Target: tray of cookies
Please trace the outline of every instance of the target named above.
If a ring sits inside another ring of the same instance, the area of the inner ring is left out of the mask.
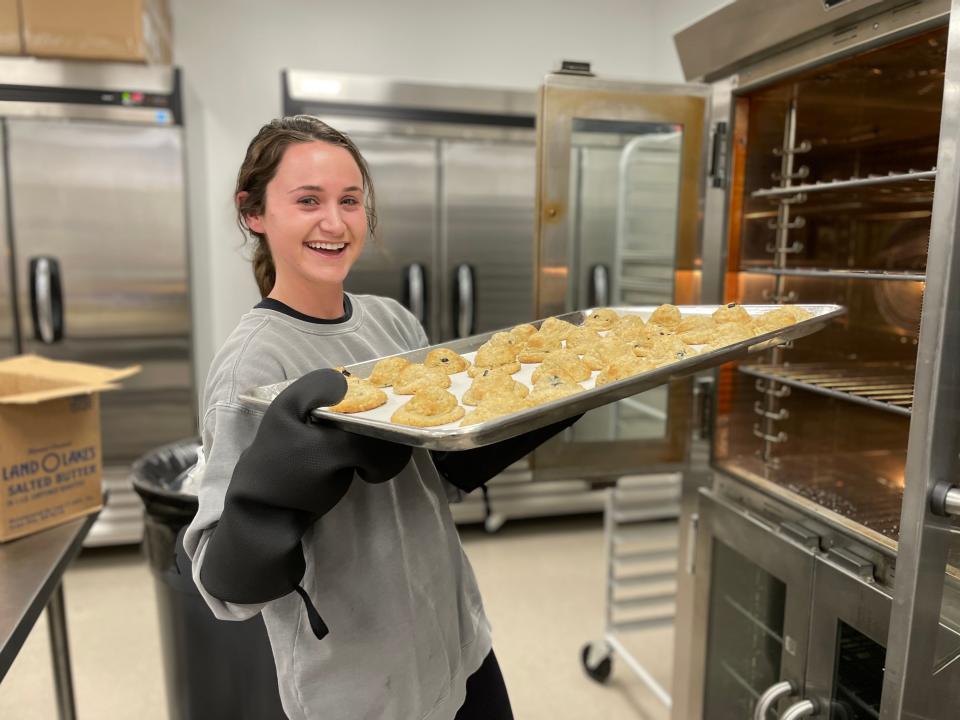
[[[577,311],[383,358],[337,368],[347,377],[348,393],[336,406],[315,409],[314,416],[353,432],[433,450],[462,450],[494,443],[648,390],[678,377],[693,374],[813,333],[846,312],[840,305],[729,305],[715,306],[630,306]],[[245,404],[262,411],[293,379],[282,383],[250,389],[239,396]]]

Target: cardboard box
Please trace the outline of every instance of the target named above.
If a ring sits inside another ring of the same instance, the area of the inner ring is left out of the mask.
[[[21,39],[19,0],[0,0],[0,55],[20,55],[23,49]]]
[[[166,64],[171,62],[172,37],[170,13],[165,0],[19,0],[21,6],[24,50],[27,55],[58,58],[100,60],[114,60]]]
[[[114,369],[85,364],[53,361],[30,354],[0,361],[0,542],[23,536],[97,510],[102,506],[101,477],[102,473],[99,393],[118,388],[117,381],[137,373],[140,366]]]

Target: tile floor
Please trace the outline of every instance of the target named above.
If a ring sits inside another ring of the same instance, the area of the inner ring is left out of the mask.
[[[585,676],[578,656],[584,643],[601,635],[604,597],[603,535],[600,515],[574,518],[509,522],[497,533],[489,536],[476,526],[462,528],[463,541],[476,571],[494,632],[495,644],[518,720],[666,720],[668,713],[649,690],[620,662],[614,661],[614,672],[607,686],[597,685]],[[85,551],[66,575],[65,588],[78,720],[167,720],[153,579],[138,549],[127,548]],[[40,620],[0,686],[0,717],[4,720],[56,720],[45,616]],[[672,651],[672,630],[651,630],[626,638],[628,646],[661,684],[669,686]]]

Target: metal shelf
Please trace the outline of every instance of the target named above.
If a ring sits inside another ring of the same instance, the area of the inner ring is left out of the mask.
[[[936,168],[925,171],[911,170],[905,173],[890,173],[886,175],[871,175],[862,178],[852,177],[848,179],[760,189],[751,193],[751,197],[758,198],[777,198],[790,197],[803,193],[807,194],[812,193],[890,184],[912,181],[935,180],[937,173]]]
[[[742,269],[744,272],[756,274],[802,277],[810,277],[836,279],[864,279],[888,281],[905,281],[924,282],[926,277],[924,273],[905,271],[863,270],[850,269],[842,270],[833,269],[802,268],[751,267]]]
[[[818,364],[798,364],[789,366],[741,365],[738,370],[748,375],[859,404],[907,416],[911,415],[914,387],[914,367],[884,364],[876,365],[834,366]]]

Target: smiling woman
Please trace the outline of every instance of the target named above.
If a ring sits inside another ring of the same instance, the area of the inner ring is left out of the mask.
[[[368,233],[373,233],[376,226],[375,194],[367,165],[354,143],[346,136],[310,115],[278,119],[264,126],[250,144],[238,175],[235,196],[240,229],[250,233],[256,244],[253,261],[254,273],[262,296],[271,298],[314,317],[326,319],[340,318],[344,312],[343,280],[361,253]]]

